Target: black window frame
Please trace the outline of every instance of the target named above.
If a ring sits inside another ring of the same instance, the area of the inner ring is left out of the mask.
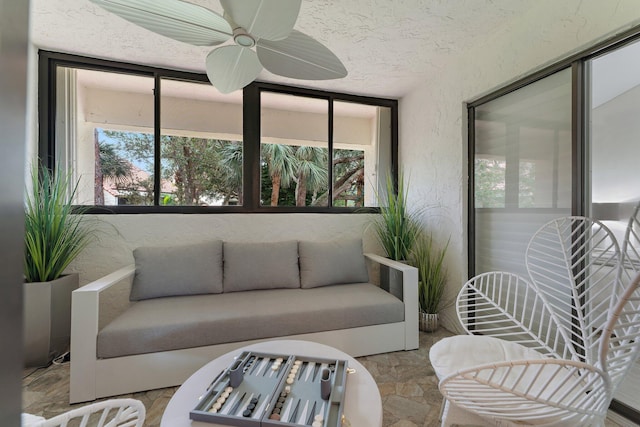
[[[398,174],[398,100],[334,92],[256,81],[243,88],[243,205],[231,206],[160,206],[159,201],[159,192],[154,192],[154,206],[84,206],[83,212],[90,214],[126,214],[181,213],[207,214],[218,213],[370,213],[379,211],[374,207],[331,207],[332,197],[328,197],[329,205],[300,207],[288,206],[274,207],[260,205],[260,180],[261,94],[267,92],[322,99],[328,101],[329,196],[332,190],[332,169],[330,165],[333,153],[333,102],[340,101],[391,108],[391,163],[389,167],[395,182]],[[160,68],[44,50],[39,50],[38,73],[38,112],[39,120],[38,143],[38,156],[42,166],[52,169],[56,166],[55,151],[56,83],[56,71],[59,66],[150,77],[154,79],[154,138],[156,153],[160,144],[160,119],[161,79],[171,79],[197,83],[209,83],[206,74]],[[160,175],[156,172],[153,179],[160,181]],[[155,183],[155,188],[159,188],[159,182]]]

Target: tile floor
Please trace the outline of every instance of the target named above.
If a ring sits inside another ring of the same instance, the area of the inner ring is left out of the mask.
[[[428,354],[430,346],[443,337],[452,335],[441,327],[436,333],[420,333],[420,349],[412,351],[390,353],[357,358],[372,375],[378,384],[382,399],[384,415],[383,427],[434,427],[439,425],[438,421],[441,399],[437,386],[437,380],[428,360]],[[69,363],[60,365],[52,365],[48,368],[24,371],[23,380],[23,411],[48,418],[83,404],[68,405],[69,381]],[[153,427],[159,426],[163,411],[177,387],[172,387],[126,395],[141,400],[147,408],[146,426]],[[606,427],[617,427],[622,425],[607,420]]]

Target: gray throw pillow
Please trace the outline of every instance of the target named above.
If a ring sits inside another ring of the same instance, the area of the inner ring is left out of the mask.
[[[285,241],[283,242],[260,242],[256,243],[232,242],[224,242],[224,293],[231,292],[262,289],[289,288],[300,288],[300,281],[298,259],[298,241]]]
[[[331,285],[354,283],[366,283],[369,279],[365,258],[363,254],[361,239],[348,239],[322,242],[304,241],[299,242],[299,250],[301,281],[301,288],[310,288]]]
[[[141,247],[134,249],[133,253],[135,260],[136,270],[130,294],[130,300],[134,301],[161,297],[200,294],[221,293],[223,276],[222,269],[222,241],[212,241],[203,243],[180,246],[152,247]]]

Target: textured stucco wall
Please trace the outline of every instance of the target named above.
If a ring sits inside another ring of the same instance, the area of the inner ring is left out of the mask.
[[[552,0],[537,0],[535,6],[526,13],[506,22],[488,37],[479,37],[475,46],[451,56],[450,60],[440,68],[440,72],[401,99],[400,104],[400,163],[411,180],[410,200],[413,205],[426,207],[425,225],[434,231],[436,237],[442,241],[452,236],[446,261],[449,272],[448,299],[452,298],[466,280],[467,264],[466,220],[467,176],[466,109],[464,103],[531,72],[640,23],[640,2],[632,0],[616,1],[582,0],[568,0],[560,2]],[[443,324],[450,329],[456,329],[455,312],[450,308],[444,311]]]

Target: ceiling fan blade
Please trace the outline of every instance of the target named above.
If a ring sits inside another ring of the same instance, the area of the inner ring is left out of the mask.
[[[309,80],[321,80],[341,78],[347,76],[347,70],[339,59],[325,46],[311,37],[294,29],[287,39],[277,41],[259,40],[257,46],[257,54],[263,66],[272,73],[291,78]]]
[[[297,19],[300,10],[301,0],[279,0],[275,1],[263,0],[219,0],[225,11],[233,21],[252,35],[257,38],[263,38],[269,40],[281,40],[286,38],[292,30]]]
[[[229,93],[245,86],[253,81],[258,75],[262,69],[262,67],[256,53],[252,50],[239,46],[231,45],[214,49],[207,55],[206,62],[206,69],[207,75],[212,84],[222,93]]]
[[[162,35],[183,42],[200,46],[209,46],[219,44],[229,39],[232,34],[232,30],[228,22],[220,15],[206,8],[179,0],[90,0],[95,4],[135,24]]]

